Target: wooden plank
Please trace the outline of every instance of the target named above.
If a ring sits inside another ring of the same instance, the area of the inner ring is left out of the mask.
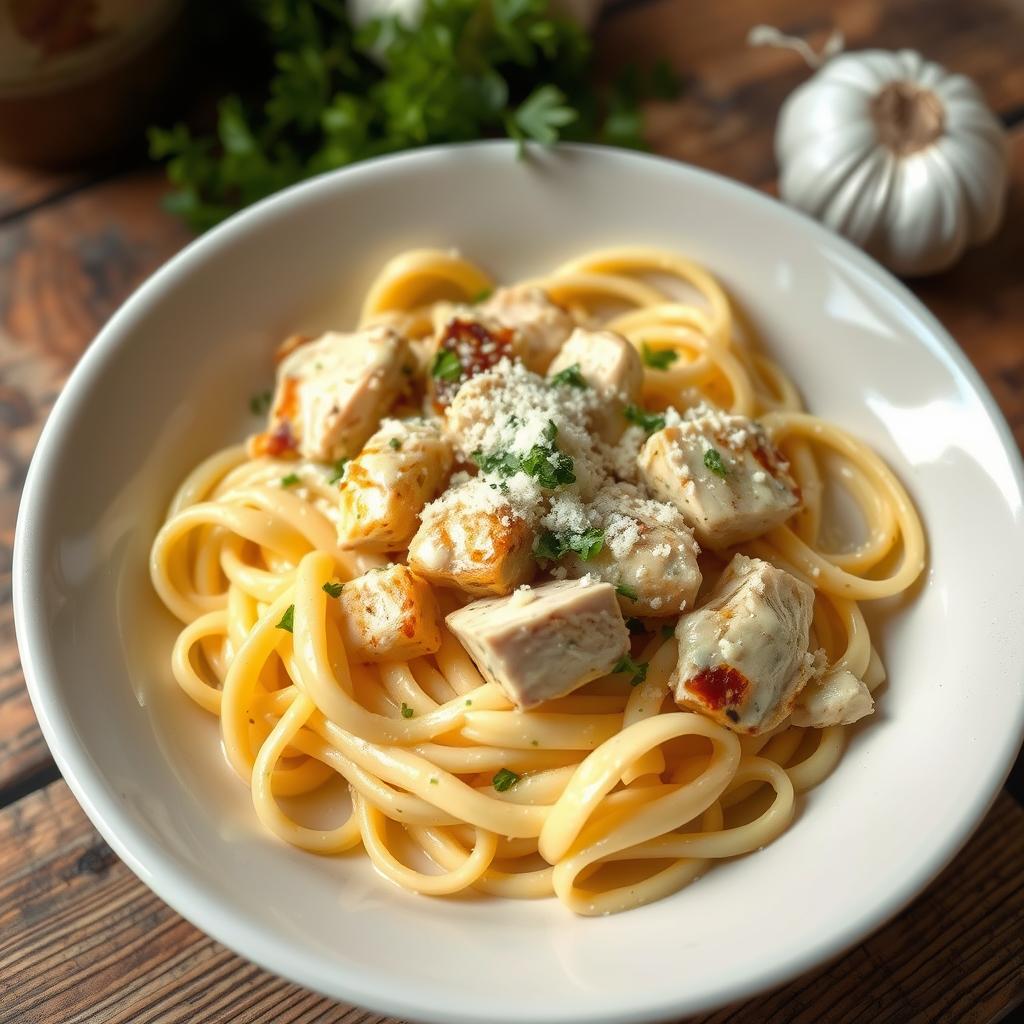
[[[89,180],[88,173],[77,171],[44,171],[0,162],[0,222],[10,220],[22,213],[80,186]]]
[[[254,1024],[317,1022],[337,1024],[384,1024],[388,1019],[330,1002],[274,977],[245,962],[187,924],[136,880],[94,831],[63,782],[57,782],[8,807],[0,816],[0,971],[6,989],[0,1010],[0,1024],[81,1024],[101,1020],[108,1024],[183,1024],[196,1020]],[[1024,916],[1024,811],[1003,793],[982,827],[959,858],[921,898],[880,933],[836,963],[774,993],[704,1017],[694,1024],[921,1024],[937,1021],[988,1024],[1023,998]]]
[[[14,526],[20,492],[39,431],[67,375],[93,336],[130,291],[188,240],[188,233],[159,206],[164,186],[160,171],[149,169],[95,185],[0,227],[0,793],[43,768],[50,759],[24,689],[14,634],[10,595]],[[0,173],[0,196],[5,174]]]

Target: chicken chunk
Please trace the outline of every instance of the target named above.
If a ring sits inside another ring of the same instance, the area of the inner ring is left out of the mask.
[[[403,368],[412,364],[408,340],[388,327],[374,326],[349,334],[330,332],[313,341],[297,345],[278,365],[276,390],[268,431],[249,440],[250,455],[283,455],[292,451],[304,457],[325,462],[354,456],[376,428],[380,419],[394,400],[404,380]]]
[[[527,367],[537,373],[543,374],[575,327],[575,321],[565,309],[553,301],[542,288],[528,284],[497,289],[480,307],[482,313],[515,330],[517,338],[517,354]]]
[[[533,532],[528,523],[515,513],[510,503],[480,478],[472,478],[450,489],[423,510],[420,526],[409,546],[408,563],[418,574],[437,584],[457,587],[471,594],[506,594],[533,576],[536,566],[532,553]]]
[[[872,695],[863,681],[847,670],[831,671],[808,683],[799,693],[792,714],[792,723],[799,726],[819,728],[851,724],[872,713],[874,706]]]
[[[701,414],[657,431],[649,438],[640,453],[638,462],[642,479],[654,496],[673,503],[686,518],[702,547],[720,550],[753,538],[785,522],[801,505],[799,490],[781,453],[774,447],[759,424],[744,417],[726,414],[715,410],[704,410]]]
[[[435,321],[435,333],[429,361],[428,392],[433,409],[440,413],[450,405],[461,388],[469,380],[491,369],[504,358],[517,358],[516,334],[514,330],[493,318],[482,315],[478,307],[458,306],[447,306],[440,309]]]
[[[564,696],[593,679],[608,674],[629,649],[629,635],[618,608],[613,587],[605,583],[582,585],[577,581],[554,581],[501,598],[479,600],[446,616],[447,627],[458,637],[487,681],[496,683],[520,709],[529,709],[549,700]]]
[[[700,609],[681,618],[675,631],[679,646],[679,660],[669,680],[678,705],[703,713],[736,732],[753,734],[770,730],[792,712],[795,699],[809,677],[814,662],[808,650],[814,591],[806,584],[767,562],[735,555],[707,601]]]
[[[639,400],[644,374],[642,362],[634,347],[623,336],[611,331],[592,331],[577,327],[548,368],[548,378],[577,367],[580,376],[597,394],[601,400],[592,413],[591,424],[606,442],[615,443],[622,435],[625,424],[623,413],[626,406]]]
[[[343,635],[346,648],[354,658],[368,661],[407,660],[436,652],[441,645],[440,616],[437,603],[429,585],[404,565],[394,564],[382,569],[373,570],[345,584],[340,597],[343,619]]]
[[[414,419],[405,421],[385,420],[379,430],[371,437],[357,457],[347,465],[340,492],[339,540],[342,547],[367,551],[392,551],[406,547],[419,526],[419,515],[426,503],[434,497],[447,477],[453,461],[452,446],[436,420]]]
[[[699,549],[685,520],[674,506],[645,497],[636,487],[626,483],[613,483],[602,488],[584,513],[592,533],[584,533],[571,515],[560,515],[563,503],[553,498],[551,512],[542,523],[551,525],[561,517],[568,523],[564,530],[540,534],[537,547],[554,542],[555,550],[566,545],[576,550],[562,556],[559,563],[573,579],[590,574],[617,587],[619,603],[625,614],[633,616],[668,616],[693,607],[702,579],[697,560]],[[602,542],[596,554],[574,539],[599,536]]]

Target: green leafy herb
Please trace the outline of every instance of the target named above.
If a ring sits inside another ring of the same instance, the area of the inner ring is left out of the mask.
[[[718,450],[714,448],[710,448],[704,453],[703,460],[704,465],[715,474],[723,478],[727,475],[728,471]]]
[[[651,75],[651,92],[655,98],[668,101],[678,99],[682,90],[682,83],[678,75],[665,59],[661,59],[654,65]]]
[[[616,593],[634,602],[638,600],[638,595],[636,590],[631,586],[620,583],[615,587]]]
[[[630,686],[636,686],[642,683],[646,678],[648,667],[648,663],[634,661],[631,656],[626,654],[613,666],[612,673],[631,673],[631,677],[629,681]]]
[[[631,635],[646,634],[646,628],[642,620],[636,617],[631,617],[626,619],[625,623]]]
[[[648,435],[665,427],[665,415],[648,412],[641,407],[631,403],[624,409],[624,416],[629,422],[641,427]]]
[[[301,482],[300,478],[297,474],[293,472],[282,477],[280,483],[282,487],[287,488],[297,485]]]
[[[436,354],[431,366],[431,374],[434,378],[450,382],[455,382],[459,380],[463,372],[462,366],[456,353],[449,349],[441,349]]]
[[[277,623],[276,628],[285,630],[289,632],[293,632],[294,616],[294,605],[290,605],[283,614],[281,620]]]
[[[544,531],[538,535],[533,547],[534,556],[539,560],[548,561],[557,561],[570,552],[576,552],[583,561],[589,561],[603,549],[604,535],[602,529],[590,528],[582,533],[570,533],[560,534],[550,531]]]
[[[404,702],[402,702],[401,709],[401,714],[403,718],[408,719],[412,718],[414,715],[414,709],[410,707]]]
[[[182,124],[149,131],[150,154],[165,163],[173,191],[167,205],[197,230],[204,230],[245,205],[307,177],[357,161],[418,146],[507,135],[522,144],[531,141],[546,145],[561,139],[643,145],[639,102],[646,96],[667,91],[670,77],[660,69],[645,83],[595,85],[589,36],[577,22],[551,12],[548,0],[426,0],[416,18],[383,17],[356,29],[350,22],[347,5],[337,0],[252,0],[247,6],[259,20],[267,45],[251,39],[250,53],[266,52],[265,65],[252,67],[252,80],[268,82],[264,96],[227,96],[219,102],[214,135],[198,135]],[[231,35],[244,37],[245,19],[236,19]]]
[[[272,391],[266,390],[253,395],[250,399],[249,406],[251,411],[254,415],[261,416],[266,414],[269,410],[272,400]]]
[[[504,792],[508,790],[519,781],[520,776],[506,768],[502,768],[493,776],[492,783],[494,789],[500,792]]]
[[[471,300],[473,304],[478,304],[483,302],[490,298],[493,293],[493,289],[489,288],[485,288],[476,294]]]
[[[642,358],[645,365],[655,369],[665,370],[673,363],[679,359],[678,352],[671,348],[657,349],[651,348],[647,343],[643,343],[641,349]]]
[[[579,389],[586,389],[589,385],[582,375],[579,364],[577,363],[569,366],[555,374],[550,378],[549,383],[552,386],[570,386]]]
[[[325,582],[322,587],[323,591],[333,598],[339,598],[345,585],[341,583]]]
[[[509,477],[520,471],[536,479],[542,488],[550,490],[575,482],[574,460],[556,446],[557,425],[550,420],[543,431],[544,444],[536,443],[524,457],[510,452],[502,452],[486,454],[479,450],[471,453],[471,457],[483,473]]]
[[[629,686],[636,686],[642,683],[646,678],[647,672],[649,665],[645,662],[636,662],[629,654],[622,656],[612,669],[613,673],[630,673]]]
[[[341,480],[344,474],[346,465],[349,460],[343,457],[337,460],[334,464],[328,478],[328,482],[332,484]]]
[[[664,638],[669,638],[673,636],[675,631],[673,626],[666,624],[661,627],[660,631],[660,635]]]
[[[402,447],[402,440],[396,437],[392,437],[388,442],[390,447],[394,450],[400,450]]]

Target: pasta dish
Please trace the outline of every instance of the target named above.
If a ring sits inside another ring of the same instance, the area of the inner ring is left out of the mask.
[[[758,850],[792,822],[798,794],[821,782],[840,760],[846,727],[870,715],[885,674],[860,604],[906,592],[926,564],[923,529],[904,487],[876,454],[840,427],[805,411],[794,383],[761,349],[752,326],[708,271],[667,251],[623,248],[588,253],[537,279],[499,288],[483,270],[453,252],[417,249],[391,259],[371,285],[355,330],[287,338],[277,349],[275,391],[253,399],[253,412],[266,417],[248,441],[207,458],[180,486],[152,549],[150,574],[162,602],[183,624],[171,655],[173,675],[186,695],[218,720],[226,759],[248,786],[259,822],[282,841],[323,856],[361,850],[385,878],[410,891],[439,896],[467,891],[520,899],[556,895],[571,911],[589,916],[626,910],[677,892],[718,860]],[[316,795],[337,813],[328,827],[308,813]]]

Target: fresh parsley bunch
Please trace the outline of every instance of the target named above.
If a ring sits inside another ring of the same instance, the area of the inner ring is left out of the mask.
[[[357,30],[350,23],[343,0],[253,0],[253,8],[265,27],[273,55],[267,96],[254,107],[233,94],[220,101],[215,137],[197,136],[184,124],[150,130],[150,155],[167,163],[168,176],[175,189],[167,205],[198,231],[209,227],[241,207],[308,176],[374,156],[428,144],[500,136],[550,145],[558,139],[593,140],[633,147],[643,146],[637,100],[650,93],[666,97],[677,87],[665,65],[657,66],[648,87],[641,88],[635,71],[604,93],[592,85],[590,40],[576,22],[550,14],[547,0],[426,0],[420,22],[408,27],[396,19],[378,19]]]

